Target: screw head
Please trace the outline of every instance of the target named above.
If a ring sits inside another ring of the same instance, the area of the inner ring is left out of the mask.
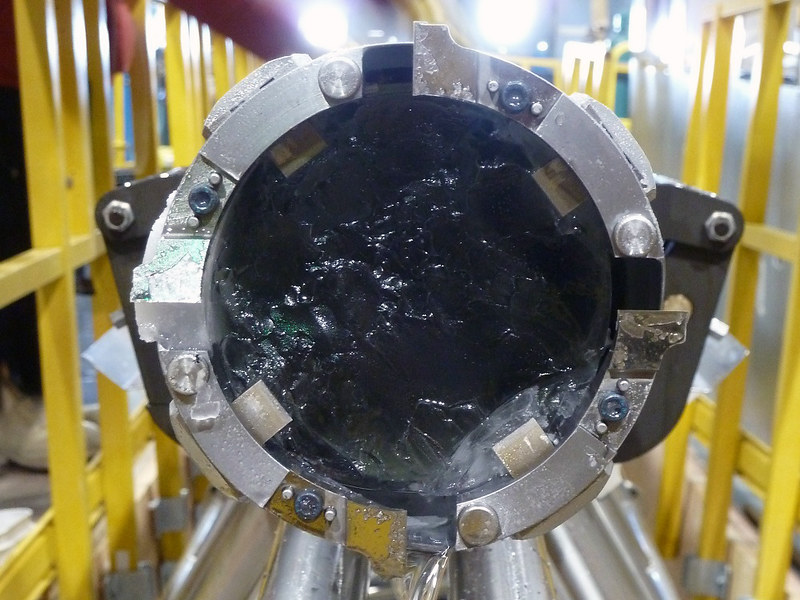
[[[601,416],[605,421],[612,422],[618,422],[624,419],[629,414],[629,406],[627,400],[622,396],[618,394],[610,394],[599,403],[599,411]]]
[[[724,243],[728,241],[735,235],[737,228],[736,222],[732,213],[725,211],[714,211],[708,218],[705,223],[705,229],[708,239],[713,242]]]
[[[129,229],[135,220],[131,205],[127,202],[116,200],[112,200],[102,209],[103,222],[108,230],[121,233]]]
[[[343,100],[351,97],[360,89],[362,81],[361,71],[357,64],[349,58],[340,56],[328,59],[320,68],[318,75],[318,83],[323,94],[330,100]]]
[[[187,200],[190,208],[195,215],[207,215],[213,213],[218,207],[220,202],[218,193],[209,185],[201,184],[194,187],[189,193]]]
[[[310,522],[318,518],[323,513],[323,499],[317,492],[310,490],[304,490],[296,496],[294,506],[296,515],[304,521]]]
[[[499,89],[499,83],[495,80],[491,80],[487,82],[487,89],[490,93],[494,93],[498,91]]]
[[[537,101],[532,104],[530,109],[532,114],[536,116],[540,115],[543,112],[544,108],[542,104],[540,104],[542,103]]]
[[[208,365],[203,358],[194,354],[187,353],[180,355],[172,360],[167,367],[167,383],[174,392],[182,396],[190,396],[196,394],[198,389],[208,381],[210,371]]]
[[[622,217],[615,226],[613,236],[616,247],[623,255],[630,257],[646,257],[658,239],[658,233],[653,223],[643,215],[637,214],[630,214]]]
[[[329,523],[334,521],[336,517],[336,511],[333,507],[329,507],[325,509],[324,514],[324,519]]]
[[[525,84],[519,81],[511,81],[504,86],[500,94],[500,103],[505,110],[510,113],[516,114],[521,112],[531,105],[531,92]]]
[[[459,516],[458,521],[458,530],[461,537],[465,544],[469,546],[484,546],[496,540],[499,536],[501,532],[500,524],[497,514],[491,507],[485,506],[472,506],[464,509]]]

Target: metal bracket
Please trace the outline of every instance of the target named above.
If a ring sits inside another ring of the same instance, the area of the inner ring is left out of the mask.
[[[185,488],[180,490],[179,496],[167,498],[160,498],[151,502],[150,506],[153,516],[156,536],[160,538],[166,533],[179,531],[183,531],[189,523],[190,513],[190,494],[188,489]]]
[[[149,563],[141,562],[136,570],[119,571],[107,574],[104,578],[104,600],[155,600],[157,596],[157,588],[155,571]]]
[[[731,568],[726,562],[709,560],[692,555],[686,557],[683,567],[683,587],[690,596],[708,596],[722,599],[727,597],[731,578]]]

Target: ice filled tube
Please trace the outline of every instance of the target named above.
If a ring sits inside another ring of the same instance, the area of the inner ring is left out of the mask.
[[[269,62],[252,73],[217,103],[204,125],[206,141],[151,232],[143,264],[135,269],[131,297],[141,338],[157,344],[162,370],[171,394],[170,417],[175,436],[219,489],[268,509],[292,525],[368,556],[377,572],[391,577],[405,572],[409,553],[480,547],[506,537],[524,538],[550,531],[590,501],[605,484],[613,457],[642,410],[665,350],[684,340],[687,313],[662,311],[663,243],[650,201],[656,189],[648,161],[632,137],[610,110],[583,94],[567,96],[536,75],[497,58],[456,45],[445,26],[415,24],[413,43],[349,49],[314,59],[298,54]]]

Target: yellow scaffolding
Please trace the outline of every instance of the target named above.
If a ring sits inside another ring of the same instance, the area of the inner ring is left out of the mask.
[[[738,474],[765,502],[754,594],[757,600],[771,600],[782,597],[790,558],[792,532],[798,517],[798,497],[800,493],[800,454],[797,450],[796,424],[800,418],[800,255],[800,239],[797,234],[764,224],[777,122],[778,97],[783,78],[783,44],[787,37],[791,5],[790,0],[754,2],[738,0],[719,4],[703,25],[701,61],[694,104],[687,133],[683,178],[687,183],[717,192],[722,169],[733,23],[736,16],[756,10],[762,11],[762,51],[760,72],[741,171],[740,206],[746,221],[745,232],[732,264],[728,296],[727,316],[732,334],[749,347],[752,339],[760,256],[773,255],[793,265],[778,372],[772,450],[741,429],[740,422],[748,368],[747,361],[738,367],[721,386],[716,407],[705,398],[690,407],[667,441],[657,520],[657,539],[666,557],[677,553],[684,463],[688,438],[692,433],[709,446],[708,472],[705,497],[698,554],[701,559],[725,561],[727,557],[726,529],[734,474]]]
[[[52,506],[0,567],[0,600],[37,599],[55,583],[64,600],[87,600],[97,597],[96,583],[103,574],[94,572],[92,529],[105,515],[112,572],[124,566],[114,562],[124,555],[124,564],[136,565],[138,547],[133,478],[133,461],[149,441],[156,440],[159,474],[159,490],[162,497],[178,496],[186,484],[183,474],[184,458],[175,444],[159,431],[143,408],[129,414],[126,394],[99,374],[101,453],[87,465],[83,431],[74,280],[74,269],[89,263],[96,290],[93,302],[94,330],[101,333],[110,326],[109,316],[119,305],[109,262],[93,220],[95,201],[115,185],[114,167],[125,166],[125,115],[122,75],[111,77],[105,0],[13,0],[32,238],[32,248],[0,263],[0,308],[34,292],[36,296],[44,403],[49,429],[49,464]],[[184,14],[167,7],[169,22],[166,55],[183,61],[167,68],[171,105],[182,108],[184,120],[172,112],[169,116],[171,141],[179,164],[188,164],[200,146],[202,121],[214,101],[259,62],[256,57]],[[131,4],[136,27],[135,57],[130,73],[136,175],[156,174],[163,166],[159,157],[156,93],[156,49],[151,36],[145,35],[155,14],[150,0],[137,0]],[[175,560],[182,550],[185,532],[164,535],[160,553],[165,560]],[[240,68],[234,77],[234,56],[239,57]]]

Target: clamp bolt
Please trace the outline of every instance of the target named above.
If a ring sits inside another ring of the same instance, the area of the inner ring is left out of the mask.
[[[527,86],[519,81],[511,81],[504,86],[500,94],[500,103],[507,112],[513,114],[518,114],[531,105],[531,93]]]
[[[294,506],[296,515],[304,521],[310,522],[318,518],[323,513],[323,499],[317,492],[310,490],[305,490],[296,495]]]
[[[601,416],[605,421],[614,422],[618,422],[624,419],[629,414],[629,406],[627,400],[622,396],[618,394],[610,394],[599,403],[599,411]]]
[[[218,193],[209,185],[205,184],[201,184],[194,187],[189,193],[187,201],[192,211],[195,215],[207,215],[213,213],[219,205],[220,201]]]

